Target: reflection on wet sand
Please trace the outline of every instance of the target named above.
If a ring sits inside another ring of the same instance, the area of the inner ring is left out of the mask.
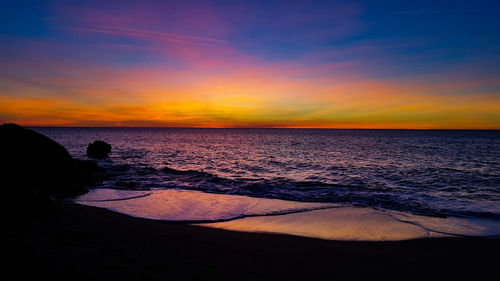
[[[401,240],[454,235],[461,236],[480,236],[499,235],[500,225],[494,220],[470,220],[458,218],[439,218],[419,216],[401,212],[364,208],[328,203],[310,203],[232,195],[206,193],[198,191],[176,190],[131,191],[104,189],[95,189],[75,200],[80,204],[104,208],[135,217],[158,220],[178,222],[193,223],[203,226],[239,231],[277,233],[336,240],[368,240],[372,241],[391,240]]]
[[[317,209],[336,207],[341,205],[332,203],[317,203],[299,202],[234,195],[216,194],[185,190],[156,190],[152,192],[105,189],[95,189],[90,192],[77,198],[75,202],[85,205],[105,208],[114,211],[136,217],[160,220],[190,222],[222,221],[248,216],[282,214]],[[127,200],[118,200],[121,198],[132,198]]]
[[[251,232],[265,232],[289,234],[302,236],[336,240],[370,240],[374,241],[383,240],[401,240],[428,237],[428,232],[420,227],[411,224],[403,223],[393,218],[389,215],[369,208],[357,208],[348,207],[341,208],[318,210],[278,216],[252,217],[229,221],[201,225],[231,230]]]

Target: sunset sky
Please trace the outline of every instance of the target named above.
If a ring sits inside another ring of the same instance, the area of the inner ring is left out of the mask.
[[[500,129],[500,1],[125,1],[86,1],[2,1],[0,5],[0,123],[13,122],[30,126],[131,126],[356,128],[423,128]]]

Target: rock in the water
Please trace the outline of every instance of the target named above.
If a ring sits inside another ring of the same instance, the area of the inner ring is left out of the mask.
[[[104,170],[91,161],[84,161],[73,159],[64,147],[53,140],[43,135],[15,124],[5,124],[0,127],[0,184],[6,192],[16,195],[23,195],[38,194],[42,196],[55,196],[60,197],[81,195],[88,190],[82,185],[96,183],[104,174]]]
[[[107,158],[109,153],[111,152],[111,145],[103,141],[98,140],[88,145],[87,150],[87,155],[92,158],[100,159]]]

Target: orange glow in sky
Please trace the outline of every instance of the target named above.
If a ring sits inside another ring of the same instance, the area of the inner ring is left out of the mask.
[[[333,5],[321,8],[303,3],[294,9],[270,7],[263,3],[225,5],[214,3],[178,4],[172,9],[167,4],[153,3],[68,5],[50,1],[45,5],[23,15],[30,18],[21,25],[12,23],[0,34],[2,45],[0,49],[0,122],[13,122],[30,126],[165,126],[200,127],[382,128],[449,129],[500,129],[500,77],[498,67],[499,40],[492,39],[496,26],[484,30],[484,15],[471,18],[470,30],[464,29],[461,21],[448,15],[402,12],[394,10],[384,17],[393,24],[385,26],[379,11],[365,3]],[[431,25],[438,21],[446,21],[452,26],[445,30]],[[482,41],[475,41],[475,29],[481,30]],[[454,48],[450,42],[464,42]]]

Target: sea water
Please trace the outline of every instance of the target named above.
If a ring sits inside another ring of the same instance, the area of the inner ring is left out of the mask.
[[[428,130],[328,130],[306,129],[212,129],[190,128],[33,128],[65,146],[74,158],[87,159],[85,152],[87,145],[95,140],[103,140],[111,144],[113,148],[109,158],[97,162],[107,170],[107,178],[101,183],[93,187],[101,191],[90,196],[108,194],[99,198],[90,197],[83,200],[91,201],[124,199],[165,190],[194,191],[206,194],[235,195],[241,201],[243,197],[301,203],[320,203],[309,205],[306,209],[319,209],[335,204],[403,213],[411,216],[436,218],[472,219],[500,221],[500,131]],[[296,206],[292,204],[284,209],[276,208],[267,211],[274,213],[304,209],[305,205]],[[205,220],[228,219],[221,212],[220,218],[216,213]],[[236,218],[247,214],[243,211],[233,211]],[[179,199],[182,204],[201,205]],[[185,215],[179,220],[190,220]]]

